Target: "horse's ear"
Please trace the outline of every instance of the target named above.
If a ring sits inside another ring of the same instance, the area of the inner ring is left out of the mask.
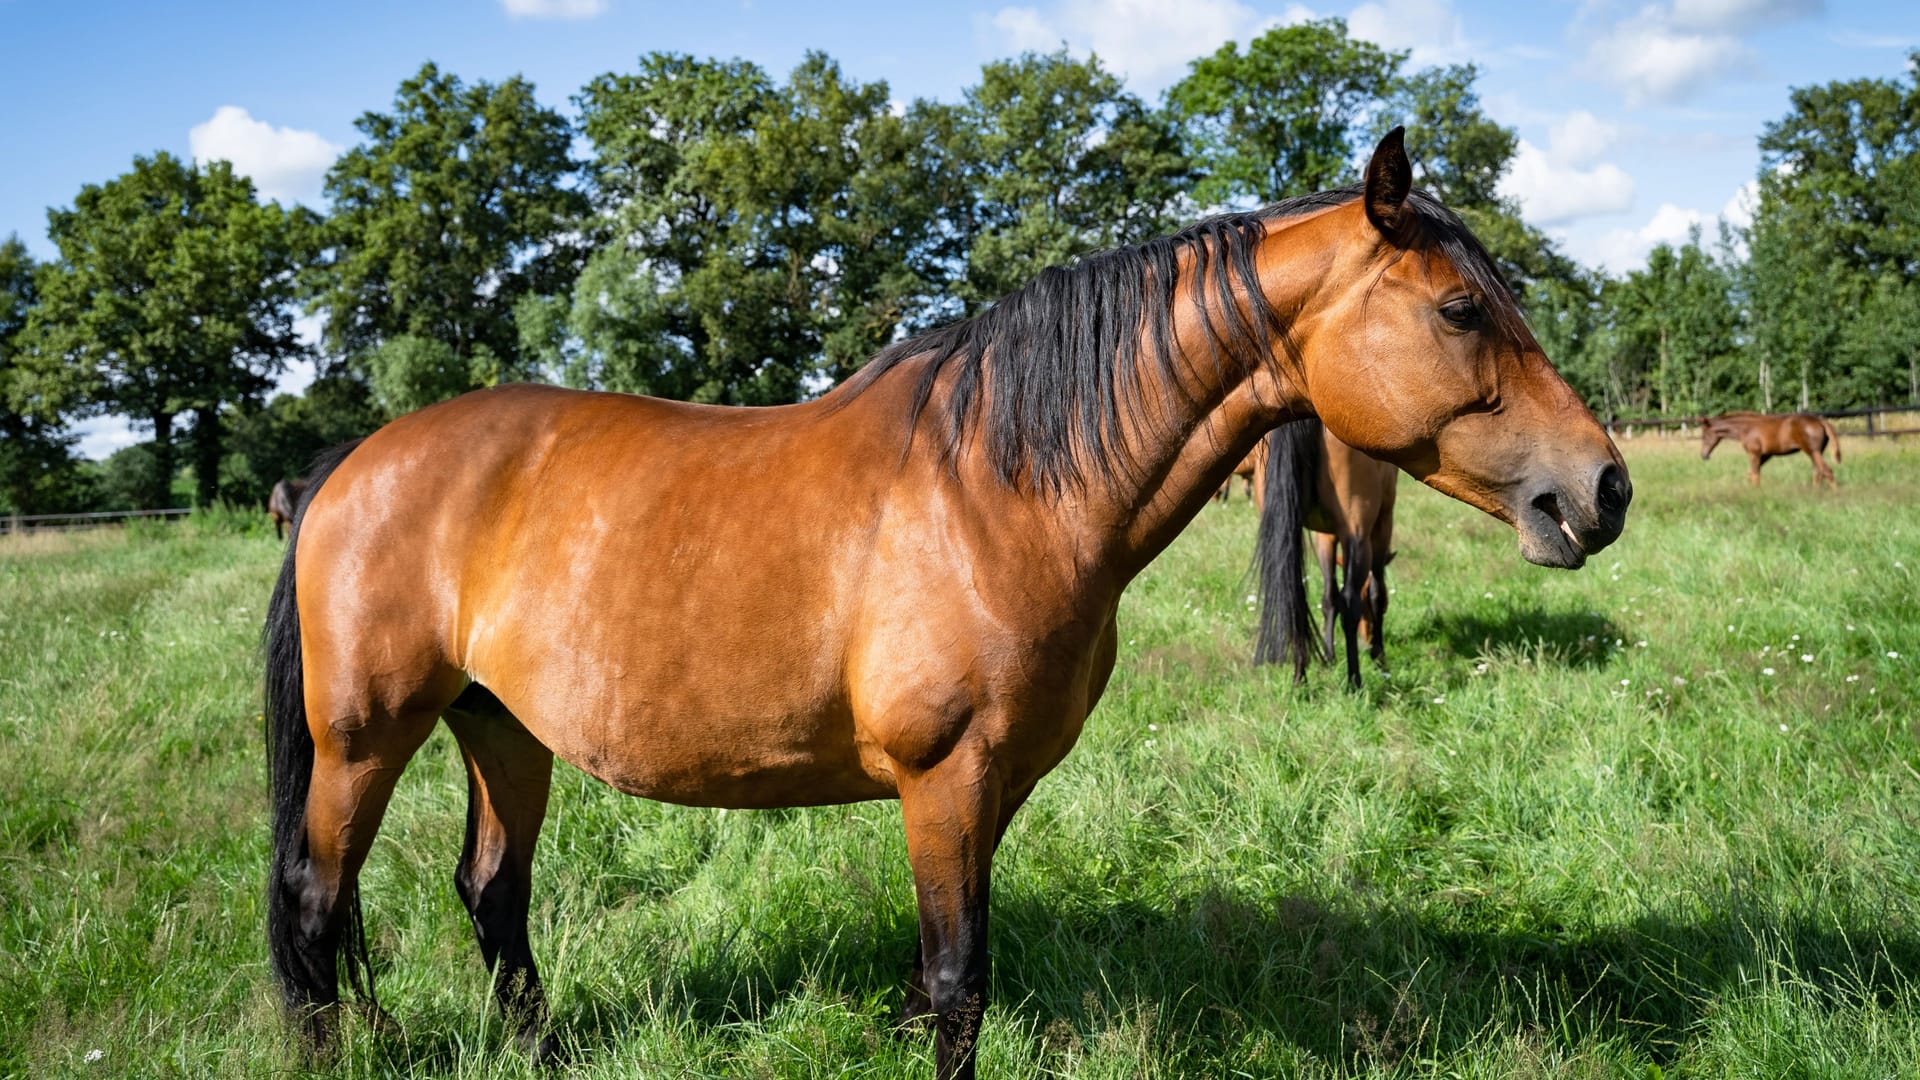
[[[1412,186],[1411,167],[1404,148],[1404,128],[1397,126],[1381,138],[1365,171],[1364,200],[1367,217],[1383,234],[1392,237],[1398,234],[1405,218],[1405,203]]]

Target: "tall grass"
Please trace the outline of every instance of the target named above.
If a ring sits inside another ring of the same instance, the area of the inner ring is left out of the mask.
[[[1304,690],[1249,665],[1248,506],[1212,507],[1128,593],[1117,676],[1079,746],[1018,817],[997,860],[993,912],[994,993],[983,1070],[994,1076],[1901,1076],[1920,1062],[1920,673],[1920,449],[1851,442],[1837,493],[1810,496],[1802,461],[1776,462],[1756,492],[1733,457],[1701,464],[1688,445],[1629,444],[1637,496],[1625,538],[1578,575],[1524,567],[1505,528],[1409,483],[1403,491],[1388,632],[1393,671],[1353,696],[1323,667]],[[315,1063],[288,1049],[272,1004],[261,937],[265,815],[254,644],[280,547],[237,514],[182,525],[0,541],[0,1073],[15,1075],[532,1076],[488,1006],[487,980],[451,882],[466,791],[450,738],[438,733],[408,769],[363,880],[383,997],[407,1035],[350,1034],[338,1058]],[[930,1076],[930,1046],[889,1035],[914,937],[911,884],[894,804],[732,814],[628,800],[562,766],[536,866],[533,935],[577,1076]]]

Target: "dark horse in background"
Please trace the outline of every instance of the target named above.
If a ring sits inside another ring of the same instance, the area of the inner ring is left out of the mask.
[[[471,804],[455,879],[504,1012],[536,1056],[555,1049],[527,928],[532,862],[556,756],[630,795],[691,805],[759,809],[897,798],[918,902],[918,939],[902,1016],[933,1026],[939,1078],[971,1077],[987,1002],[990,865],[1015,811],[1074,744],[1114,668],[1121,592],[1194,518],[1263,433],[1314,414],[1343,440],[1512,525],[1526,560],[1573,569],[1621,535],[1631,489],[1613,442],[1540,351],[1487,253],[1455,215],[1417,191],[1397,128],[1378,144],[1361,185],[1205,220],[1177,234],[1050,269],[978,316],[890,346],[831,394],[793,406],[732,408],[529,385],[482,390],[404,417],[320,463],[298,516],[265,627],[267,733],[274,821],[265,936],[278,989],[310,1036],[324,1042],[338,1010],[340,963],[375,1015],[357,882],[401,770],[443,719],[465,758]],[[709,497],[723,481],[739,498]]]
[[[1288,422],[1263,440],[1254,486],[1260,511],[1255,560],[1261,603],[1256,635],[1255,664],[1293,659],[1296,683],[1304,680],[1308,659],[1305,583],[1302,572],[1301,530],[1311,532],[1322,578],[1323,655],[1330,664],[1336,656],[1334,632],[1336,616],[1345,639],[1348,687],[1360,688],[1359,644],[1364,641],[1373,660],[1385,669],[1384,619],[1388,601],[1384,570],[1393,557],[1392,532],[1399,468],[1365,454],[1339,439],[1316,418]]]
[[[293,522],[296,509],[309,482],[304,478],[281,479],[271,489],[267,504],[267,512],[275,527],[277,538],[284,538],[284,528]]]
[[[1751,485],[1759,486],[1761,466],[1770,458],[1805,452],[1812,463],[1815,485],[1838,486],[1834,474],[1821,453],[1830,443],[1836,464],[1843,461],[1837,432],[1826,418],[1811,413],[1769,414],[1750,412],[1732,412],[1702,419],[1702,459],[1706,460],[1722,439],[1738,442],[1745,449],[1749,459],[1748,479]]]

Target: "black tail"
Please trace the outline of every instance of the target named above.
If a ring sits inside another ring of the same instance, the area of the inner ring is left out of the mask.
[[[1303,571],[1303,529],[1308,500],[1312,497],[1322,444],[1321,423],[1314,417],[1284,424],[1269,435],[1262,511],[1258,528],[1254,560],[1259,583],[1260,608],[1257,624],[1254,664],[1277,663],[1291,656],[1297,681],[1304,679],[1309,660],[1311,633]]]
[[[306,508],[328,475],[360,444],[358,440],[324,451],[315,462],[311,479],[296,505],[280,574],[270,600],[262,643],[265,666],[264,695],[264,728],[272,818],[272,852],[267,894],[267,939],[273,970],[290,1007],[301,1008],[313,1003],[306,991],[317,980],[309,962],[299,949],[301,900],[296,876],[305,857],[304,817],[315,754],[305,709],[302,647],[295,584],[297,542]],[[357,893],[343,904],[348,909],[347,964],[349,982],[357,994],[371,1002],[373,994]]]

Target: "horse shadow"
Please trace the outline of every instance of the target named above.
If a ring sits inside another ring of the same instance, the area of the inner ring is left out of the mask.
[[[1260,898],[1215,885],[1184,892],[1162,905],[1086,892],[1037,891],[1037,885],[997,895],[992,911],[994,1001],[1039,1040],[1041,1054],[1077,1050],[1122,1025],[1153,1040],[1153,1053],[1176,1071],[1204,1072],[1255,1047],[1282,1058],[1381,1066],[1483,1050],[1491,1037],[1624,1045],[1648,1063],[1670,1064],[1702,1033],[1707,1013],[1725,993],[1760,981],[1792,986],[1796,1009],[1841,1009],[1910,999],[1916,987],[1903,972],[1920,971],[1920,938],[1833,919],[1754,907],[1732,893],[1689,918],[1648,914],[1624,926],[1593,929],[1480,930],[1444,895],[1418,909],[1371,905],[1354,894]],[[744,956],[722,948],[632,991],[556,1017],[557,1026],[581,1047],[605,1045],[663,1013],[710,1030],[767,1022],[800,985],[844,1002],[863,1017],[869,1046],[885,1046],[916,936],[911,909],[902,907],[859,929],[828,917],[793,927]]]
[[[1449,609],[1428,614],[1402,632],[1404,640],[1436,642],[1455,658],[1468,659],[1479,657],[1524,657],[1537,664],[1579,668],[1598,668],[1608,663],[1616,644],[1626,636],[1620,627],[1603,613],[1572,609],[1551,610],[1537,605],[1490,615]]]

